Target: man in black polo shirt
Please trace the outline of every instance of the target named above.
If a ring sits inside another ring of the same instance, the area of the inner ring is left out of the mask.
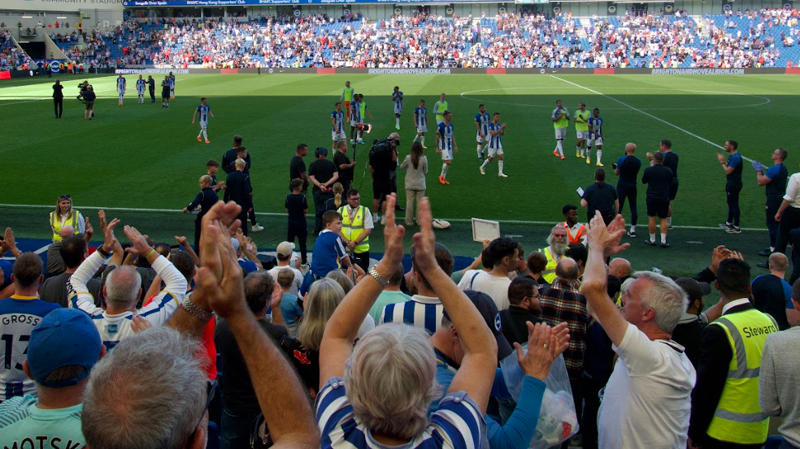
[[[290,164],[290,192],[291,190],[291,181],[294,179],[301,179],[303,183],[301,191],[306,193],[309,182],[306,170],[306,166],[302,158],[306,156],[308,152],[308,145],[301,143],[297,145],[296,153],[292,158]]]
[[[667,226],[670,230],[672,226],[673,205],[675,197],[676,197],[679,185],[678,176],[678,167],[679,159],[677,154],[672,151],[672,145],[671,141],[665,139],[660,142],[660,150],[664,155],[664,160],[663,165],[666,167],[671,169],[673,173],[673,180],[670,185],[670,192],[669,197],[670,197],[668,214],[667,219]]]
[[[246,163],[244,159],[236,159],[234,162],[235,171],[229,174],[226,181],[226,187],[224,197],[224,202],[232,201],[236,202],[242,209],[238,218],[239,218],[242,224],[242,231],[246,237],[248,234],[248,229],[246,225],[248,212],[252,209],[252,188],[249,176],[244,173]]]
[[[649,239],[644,241],[646,245],[653,246],[657,245],[655,233],[656,229],[655,220],[657,216],[660,220],[661,248],[667,248],[670,246],[666,239],[667,233],[667,218],[669,210],[670,200],[670,188],[674,176],[671,169],[663,165],[664,161],[664,153],[658,151],[653,156],[654,165],[645,169],[642,179],[642,183],[648,184],[646,195],[646,204],[648,219],[648,223]]]
[[[338,169],[332,161],[326,159],[328,152],[327,148],[317,147],[315,151],[316,160],[309,166],[308,176],[309,180],[313,185],[313,194],[315,205],[315,236],[321,232],[323,226],[322,221],[322,216],[325,211],[325,202],[329,199],[333,197],[331,186],[338,180],[339,176]]]
[[[728,214],[726,222],[720,225],[727,233],[736,234],[741,233],[740,224],[740,216],[739,195],[743,187],[742,178],[743,162],[741,154],[738,153],[738,143],[733,140],[727,140],[724,145],[724,149],[729,155],[726,162],[725,156],[717,152],[717,157],[726,175],[726,184],[725,188],[728,208]]]
[[[339,171],[339,181],[342,185],[345,193],[349,191],[354,177],[354,166],[356,165],[356,161],[351,162],[347,156],[347,144],[345,140],[339,140],[336,145],[336,151],[333,157],[333,161]]]
[[[619,158],[614,167],[614,172],[619,178],[617,186],[617,191],[619,199],[619,213],[621,214],[627,197],[631,211],[631,227],[627,234],[629,237],[636,238],[636,226],[638,221],[637,188],[638,176],[641,166],[641,160],[633,155],[638,147],[633,143],[628,143],[625,147],[625,155]]]
[[[599,167],[595,172],[595,183],[586,188],[581,203],[582,206],[587,208],[588,216],[588,223],[595,214],[595,211],[600,211],[606,224],[610,223],[616,215],[619,208],[618,194],[614,187],[605,183],[605,170]]]
[[[774,165],[765,171],[763,169],[756,172],[758,186],[765,186],[766,200],[766,222],[769,233],[769,247],[758,254],[767,257],[775,250],[777,234],[779,223],[775,220],[775,216],[781,204],[786,188],[788,177],[788,171],[783,163],[788,156],[788,152],[783,148],[777,148],[771,156]],[[759,262],[758,266],[764,268],[768,268],[768,264]]]

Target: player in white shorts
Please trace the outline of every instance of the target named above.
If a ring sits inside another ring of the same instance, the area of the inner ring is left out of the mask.
[[[603,120],[600,116],[599,109],[595,107],[588,122],[589,130],[588,151],[590,152],[593,146],[597,147],[596,155],[597,159],[596,162],[596,166],[600,167],[604,166],[601,161],[602,156],[603,138],[603,132],[602,130]]]
[[[171,99],[175,99],[175,91],[176,79],[175,75],[171,72],[169,73],[169,77],[170,95]]]
[[[458,152],[457,146],[454,133],[454,128],[452,122],[452,113],[449,111],[444,111],[443,116],[443,121],[437,126],[437,153],[441,155],[443,163],[442,170],[439,178],[440,184],[447,185],[451,184],[446,179],[447,172],[453,159],[453,155]]]
[[[351,144],[355,144],[356,140],[355,139],[357,135],[356,129],[359,124],[363,123],[361,118],[360,107],[360,94],[354,94],[353,99],[350,103],[350,111],[351,137]]]
[[[337,148],[337,142],[341,140],[342,141],[346,141],[346,135],[344,131],[344,113],[341,102],[335,102],[335,111],[331,112],[332,134],[332,144],[331,148]]]
[[[399,90],[399,86],[395,86],[392,95],[392,99],[394,107],[394,112],[396,119],[396,130],[400,130],[400,117],[402,112],[403,106],[403,93]]]
[[[139,79],[136,82],[136,86],[138,98],[138,102],[139,104],[143,104],[144,103],[144,99],[146,82],[143,78],[142,75],[139,75]]]
[[[123,100],[126,88],[126,79],[120,74],[116,80],[117,84],[117,88],[119,99],[118,105],[123,105]]]
[[[500,124],[500,113],[495,111],[492,122],[487,125],[489,141],[488,144],[488,157],[479,168],[482,175],[485,175],[485,168],[496,156],[498,160],[498,176],[504,178],[508,177],[503,171],[504,162],[503,158],[502,135],[503,137],[507,125],[506,123]]]
[[[586,163],[590,164],[591,156],[586,151],[586,145],[589,135],[588,121],[590,114],[586,109],[585,103],[581,102],[579,105],[579,109],[575,111],[574,120],[575,124],[577,141],[576,142],[576,158],[586,158]]]
[[[195,118],[199,115],[200,132],[197,137],[197,141],[202,141],[204,137],[206,145],[210,143],[208,139],[207,129],[208,125],[208,120],[209,116],[213,118],[213,114],[210,107],[207,103],[207,98],[201,98],[201,103],[196,109],[193,116],[192,123],[193,125],[195,121]]]
[[[423,150],[428,148],[424,145],[425,139],[425,134],[427,131],[427,110],[425,106],[425,99],[420,100],[417,108],[415,108],[414,115],[415,124],[417,133],[412,143],[418,140],[421,142]]]
[[[488,132],[488,125],[490,121],[489,114],[485,112],[485,104],[479,104],[479,112],[475,116],[476,137],[477,145],[477,156],[479,161],[484,159],[485,151],[488,146],[490,136]]]

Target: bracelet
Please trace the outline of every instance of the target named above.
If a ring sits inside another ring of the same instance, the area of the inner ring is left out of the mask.
[[[103,251],[102,245],[95,250],[104,258],[108,258],[110,254],[104,250]]]
[[[201,308],[192,302],[191,295],[187,295],[181,303],[184,309],[185,310],[192,315],[201,320],[207,322],[212,318],[213,314],[212,312]]]
[[[152,254],[156,253],[156,251],[155,249],[151,249],[145,256],[146,259],[150,257]]]
[[[385,288],[388,284],[388,281],[381,277],[375,267],[372,267],[368,272],[381,286]]]

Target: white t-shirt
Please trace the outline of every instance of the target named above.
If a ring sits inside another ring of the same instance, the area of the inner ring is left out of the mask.
[[[494,301],[499,311],[509,308],[508,291],[511,280],[506,276],[501,277],[495,276],[485,271],[480,271],[472,280],[472,276],[469,278],[465,275],[462,282],[466,279],[463,290],[469,289],[470,285],[466,285],[471,283],[471,289],[477,291],[482,292],[490,296]],[[460,282],[459,287],[462,287]]]
[[[686,449],[691,405],[691,392],[695,384],[696,372],[680,345],[674,342],[662,340],[652,341],[634,325],[629,324],[620,346],[613,346],[619,356],[605,390],[598,417],[599,445],[600,449]]]
[[[292,295],[298,296],[299,289],[302,284],[303,280],[303,275],[301,271],[297,269],[292,266],[276,266],[271,268],[268,272],[272,277],[275,282],[277,282],[277,277],[280,271],[284,269],[291,269],[295,275],[293,284],[289,291]]]

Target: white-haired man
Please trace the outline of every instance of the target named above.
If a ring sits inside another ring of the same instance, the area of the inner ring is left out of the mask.
[[[551,283],[556,279],[555,267],[564,255],[569,247],[567,240],[567,229],[560,223],[551,229],[550,234],[546,240],[549,246],[543,249],[537,250],[544,254],[547,260],[547,264],[543,273],[543,277],[547,283]]]
[[[81,264],[70,279],[70,293],[69,306],[83,311],[91,316],[107,349],[112,349],[122,340],[135,334],[133,316],[145,319],[153,326],[160,326],[168,320],[185,296],[187,288],[187,280],[175,266],[151,247],[144,236],[133,227],[125,226],[124,232],[133,245],[127,250],[136,256],[146,258],[158,275],[166,284],[164,289],[147,305],[140,309],[135,308],[141,293],[141,277],[133,267],[123,266],[115,268],[108,276],[103,291],[107,306],[105,310],[95,305],[93,296],[88,291],[86,284],[103,264],[105,259],[117,244],[113,229],[120,221],[114,218],[106,227],[104,244]]]
[[[682,449],[686,447],[691,405],[691,393],[695,383],[696,372],[681,346],[671,340],[671,334],[687,306],[686,294],[675,282],[661,275],[650,272],[639,272],[634,275],[638,278],[623,291],[622,300],[624,306],[622,313],[607,295],[607,276],[604,261],[608,256],[622,251],[630,244],[620,245],[620,241],[625,232],[625,222],[619,214],[607,228],[598,212],[590,222],[589,239],[589,252],[582,290],[598,321],[614,345],[614,349],[619,356],[607,385],[599,411],[599,448],[615,448]]]

